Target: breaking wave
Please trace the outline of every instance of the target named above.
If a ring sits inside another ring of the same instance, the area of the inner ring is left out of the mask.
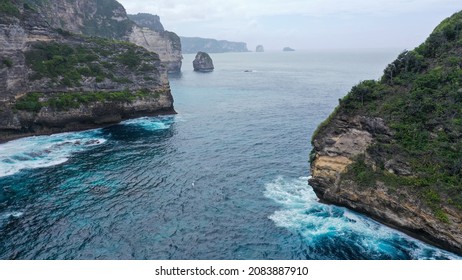
[[[79,152],[97,146],[104,144],[106,140],[102,135],[101,130],[92,130],[88,131],[75,133],[65,133],[48,136],[41,136],[25,138],[8,142],[0,145],[0,177],[10,176],[24,170],[48,167],[58,165],[66,162],[73,153]]]
[[[299,234],[312,250],[328,258],[335,258],[331,253],[336,252],[336,248],[342,246],[350,248],[350,255],[343,257],[351,259],[458,259],[456,255],[432,247],[416,240],[400,232],[385,226],[373,220],[344,208],[330,205],[320,204],[314,192],[308,184],[308,177],[287,180],[283,177],[279,177],[266,185],[264,195],[281,205],[281,208],[268,217],[279,227],[285,228],[294,233]]]

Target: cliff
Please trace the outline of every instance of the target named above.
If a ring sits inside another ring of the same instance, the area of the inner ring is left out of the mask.
[[[164,30],[164,28],[160,21],[159,17],[155,15],[141,13],[136,15],[129,15],[128,17],[135,22],[138,26],[134,27],[128,38],[130,42],[131,42],[144,47],[149,50],[159,54],[161,60],[166,63],[169,73],[176,73],[181,72],[182,60],[182,47],[180,37],[176,34],[172,32]]]
[[[160,32],[154,31],[148,28],[144,28],[136,26],[133,30],[129,37],[129,41],[135,44],[143,47],[158,54],[161,60],[161,61],[165,63],[169,73],[177,73],[181,72],[182,62],[183,57],[181,50],[181,43],[179,37],[175,33],[167,31]]]
[[[239,52],[248,52],[247,44],[242,42],[234,42],[223,40],[208,39],[204,38],[194,37],[181,37],[182,51],[184,53],[196,53],[200,51],[211,53]]]
[[[143,16],[133,16],[134,21],[130,19],[122,5],[115,0],[57,0],[53,1],[37,0],[23,0],[23,2],[32,7],[40,14],[51,28],[65,30],[76,34],[80,34],[88,36],[95,36],[124,41],[128,41],[143,47],[152,52],[158,53],[162,62],[165,64],[169,72],[180,72],[182,60],[180,40],[178,36],[172,32],[155,30],[151,29],[153,20],[149,18],[145,21]],[[162,26],[159,19],[154,17],[154,21],[158,25]]]
[[[308,181],[321,201],[348,207],[406,232],[416,237],[462,255],[462,71],[462,11],[441,23],[424,43],[414,50],[401,53],[397,59],[386,68],[380,81],[365,81],[357,85],[343,98],[334,113],[318,129],[312,138],[311,170],[312,178]]]
[[[22,2],[26,3],[40,14],[51,28],[59,28],[77,34],[83,34],[89,36],[95,36],[120,40],[127,40],[135,25],[132,21],[128,19],[125,9],[121,4],[114,0],[56,0],[52,1],[42,0],[23,0]]]
[[[28,135],[44,134],[104,126],[132,117],[162,113],[173,113],[173,102],[167,77],[167,72],[158,55],[134,44],[95,37],[88,37],[55,28],[50,23],[41,1],[31,1],[11,0],[2,2],[0,6],[0,75],[0,141]],[[87,4],[101,1],[82,1]]]
[[[135,15],[131,15],[129,14],[128,16],[132,21],[136,23],[140,26],[148,28],[151,30],[158,32],[164,32],[165,30],[162,24],[158,15],[154,15],[146,13],[139,13]]]

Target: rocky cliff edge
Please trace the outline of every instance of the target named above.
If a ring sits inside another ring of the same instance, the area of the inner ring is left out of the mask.
[[[158,55],[134,44],[94,37],[87,37],[52,27],[42,13],[37,12],[38,8],[27,1],[7,1],[0,11],[0,43],[3,47],[0,51],[0,142],[24,136],[76,130],[112,124],[126,118],[163,113],[174,113],[173,102],[167,77],[167,70]]]
[[[130,19],[125,9],[120,3],[115,0],[56,0],[52,1],[34,0],[20,0],[33,8],[41,14],[48,25],[52,28],[65,30],[77,34],[82,34],[88,36],[94,36],[123,41],[128,41],[143,47],[152,52],[157,53],[169,72],[175,73],[181,71],[182,59],[180,38],[175,33],[163,30],[159,17],[147,14],[141,14]],[[157,28],[153,27],[161,26]]]
[[[340,103],[335,112],[318,128],[312,139],[311,170],[312,178],[308,181],[321,201],[347,207],[363,213],[425,241],[462,255],[462,69],[462,13],[459,12],[441,23],[424,43],[413,51],[405,51],[385,69],[382,79],[378,81],[364,81],[354,87]]]

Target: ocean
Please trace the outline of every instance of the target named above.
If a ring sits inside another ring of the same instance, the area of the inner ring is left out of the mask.
[[[326,51],[211,54],[216,69],[211,73],[192,72],[193,55],[184,55],[183,72],[170,78],[177,115],[139,118],[101,129],[19,139],[0,145],[0,259],[215,259],[282,259],[461,259],[458,256],[426,244],[347,209],[319,203],[307,181],[310,175],[309,165],[310,139],[315,129],[331,112],[352,86],[362,80],[379,78],[386,65],[398,55],[399,50],[371,50],[367,51]]]

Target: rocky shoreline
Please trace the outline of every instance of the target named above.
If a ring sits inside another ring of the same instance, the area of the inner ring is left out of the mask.
[[[346,207],[367,215],[379,221],[446,250],[462,255],[462,162],[459,157],[462,146],[462,115],[460,82],[462,75],[460,60],[462,47],[462,11],[441,22],[424,43],[414,50],[402,52],[395,61],[389,64],[380,80],[364,81],[352,88],[329,118],[319,126],[312,138],[313,149],[310,157],[312,177],[309,182],[319,199],[323,202]]]
[[[181,46],[176,45],[175,35],[166,31],[161,33],[139,27],[129,20],[124,8],[116,1],[108,1],[112,10],[104,10],[99,1],[75,1],[71,2],[63,0],[24,5],[22,1],[17,0],[10,3],[9,9],[0,14],[0,42],[3,47],[0,51],[0,142],[27,136],[82,130],[107,126],[131,118],[161,114],[175,114],[172,96],[167,73],[180,71],[181,63]],[[137,34],[144,38],[143,44],[137,45],[128,41],[136,42]],[[104,27],[92,29],[97,24]]]
[[[455,253],[462,254],[462,236],[461,225],[462,215],[454,207],[446,206],[444,210],[448,213],[449,224],[441,222],[419,196],[406,188],[389,186],[384,182],[376,181],[373,186],[365,186],[346,176],[348,169],[358,161],[358,156],[364,156],[364,161],[371,166],[377,165],[377,156],[368,152],[368,148],[378,139],[389,142],[393,134],[382,119],[362,116],[347,117],[339,112],[329,123],[313,140],[313,155],[311,167],[312,177],[309,182],[321,202],[345,207],[366,215],[380,222],[425,242]],[[407,167],[398,162],[391,162],[386,166],[398,173],[407,173]]]
[[[150,112],[137,112],[133,114],[129,115],[121,116],[116,116],[112,119],[108,119],[104,122],[93,123],[83,122],[73,122],[61,127],[43,127],[38,129],[33,132],[20,132],[14,131],[10,133],[7,131],[3,131],[0,135],[0,144],[2,144],[14,140],[27,137],[38,136],[47,136],[60,133],[72,132],[76,132],[94,129],[109,127],[117,124],[123,121],[143,117],[151,117],[160,116],[175,115],[178,113],[172,108],[163,108]]]

